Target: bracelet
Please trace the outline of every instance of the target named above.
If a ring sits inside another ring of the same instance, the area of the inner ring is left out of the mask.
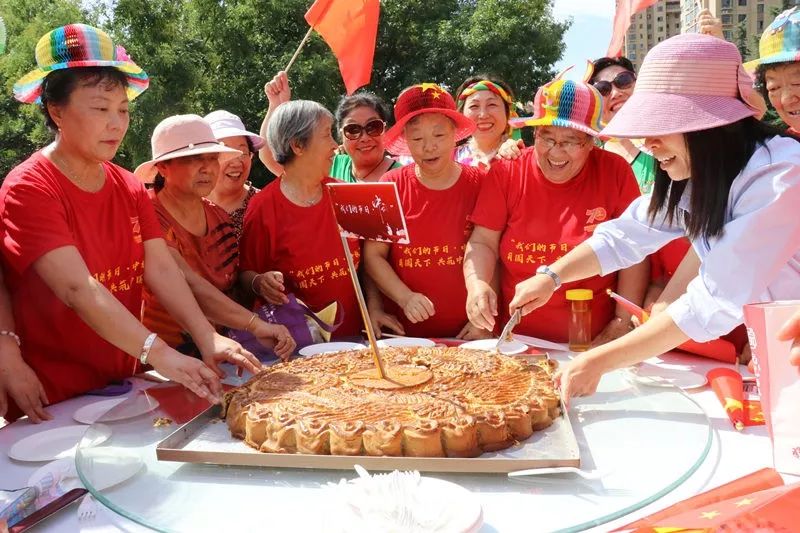
[[[149,354],[154,343],[157,337],[157,333],[151,333],[146,339],[144,343],[139,356],[139,360],[142,365],[146,365]]]
[[[257,295],[260,295],[255,288],[255,284],[257,279],[261,274],[257,274],[252,278],[251,283],[251,292],[252,292]]]
[[[253,324],[257,317],[257,313],[253,313],[250,319],[244,329],[244,331],[250,332],[250,326]]]
[[[6,330],[0,330],[0,336],[7,336],[11,337],[15,341],[19,348],[20,346],[21,348],[21,340],[20,338],[15,332]]]

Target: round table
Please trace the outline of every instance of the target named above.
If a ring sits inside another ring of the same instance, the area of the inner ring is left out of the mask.
[[[476,493],[483,509],[484,523],[481,531],[554,530],[609,529],[771,464],[770,445],[763,426],[736,433],[712,392],[707,387],[687,396],[673,389],[631,385],[619,371],[603,378],[598,395],[572,402],[569,412],[582,453],[582,468],[607,474],[600,480],[589,482],[571,474],[511,480],[504,475],[450,474],[423,474],[455,482]],[[90,450],[78,450],[76,465],[86,485],[105,506],[133,521],[161,530],[256,529],[285,527],[333,530],[327,483],[356,477],[352,471],[335,471],[250,468],[164,462],[155,460],[155,445],[177,427],[153,427],[153,419],[164,414],[156,410],[131,419],[106,423],[112,430],[111,438],[96,448],[140,459],[145,466],[130,479],[101,491],[94,486],[101,472],[92,466]],[[68,425],[75,410],[99,399],[85,396],[49,408],[57,420],[36,427],[23,419],[0,431],[0,449],[6,451],[21,437],[59,425]],[[14,462],[3,452],[0,462],[5,487],[24,486],[32,472],[43,465]],[[690,369],[702,373],[719,363],[669,354],[655,361],[666,367]],[[80,529],[74,511],[65,510],[43,525],[43,530],[72,531]],[[138,380],[129,396],[138,395],[153,383]],[[113,525],[124,528],[129,522],[113,515]]]

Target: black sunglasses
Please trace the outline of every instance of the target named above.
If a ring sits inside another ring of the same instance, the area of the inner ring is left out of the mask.
[[[385,121],[378,119],[372,119],[362,126],[358,124],[348,124],[342,127],[342,131],[345,137],[350,140],[358,140],[364,132],[371,137],[377,137],[383,134],[385,130]]]
[[[636,77],[634,73],[629,71],[621,71],[611,82],[602,80],[593,82],[592,84],[602,96],[607,97],[612,92],[612,85],[619,89],[628,89],[635,83]]]

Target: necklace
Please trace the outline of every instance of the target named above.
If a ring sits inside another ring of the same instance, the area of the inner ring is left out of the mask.
[[[291,189],[295,187],[285,180],[285,174],[281,176],[281,181],[280,186],[285,196],[294,203],[303,206],[312,206],[318,203],[322,198],[323,193],[321,184],[318,190],[311,198],[303,199],[295,192],[294,193]]]
[[[366,181],[366,179],[382,165],[385,163],[385,157],[382,157],[378,164],[374,166],[371,170],[363,175],[363,177],[359,177],[356,173],[354,163],[351,169],[351,175],[355,181]]]
[[[88,187],[93,192],[95,192],[95,187],[89,186],[90,179],[87,179],[75,173],[67,162],[52,150],[49,155],[50,155],[51,160],[68,179],[76,184],[79,188],[83,189]],[[100,172],[104,174],[101,164],[97,166]]]

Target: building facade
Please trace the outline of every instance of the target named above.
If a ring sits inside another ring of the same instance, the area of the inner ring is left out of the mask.
[[[633,16],[631,25],[626,35],[624,50],[625,55],[639,68],[647,52],[654,46],[665,39],[677,34],[697,31],[697,15],[703,7],[707,7],[713,15],[721,20],[724,38],[737,45],[744,54],[746,60],[755,58],[758,54],[758,41],[764,30],[785,6],[799,4],[800,0],[787,1],[783,0],[659,0],[656,4]]]

